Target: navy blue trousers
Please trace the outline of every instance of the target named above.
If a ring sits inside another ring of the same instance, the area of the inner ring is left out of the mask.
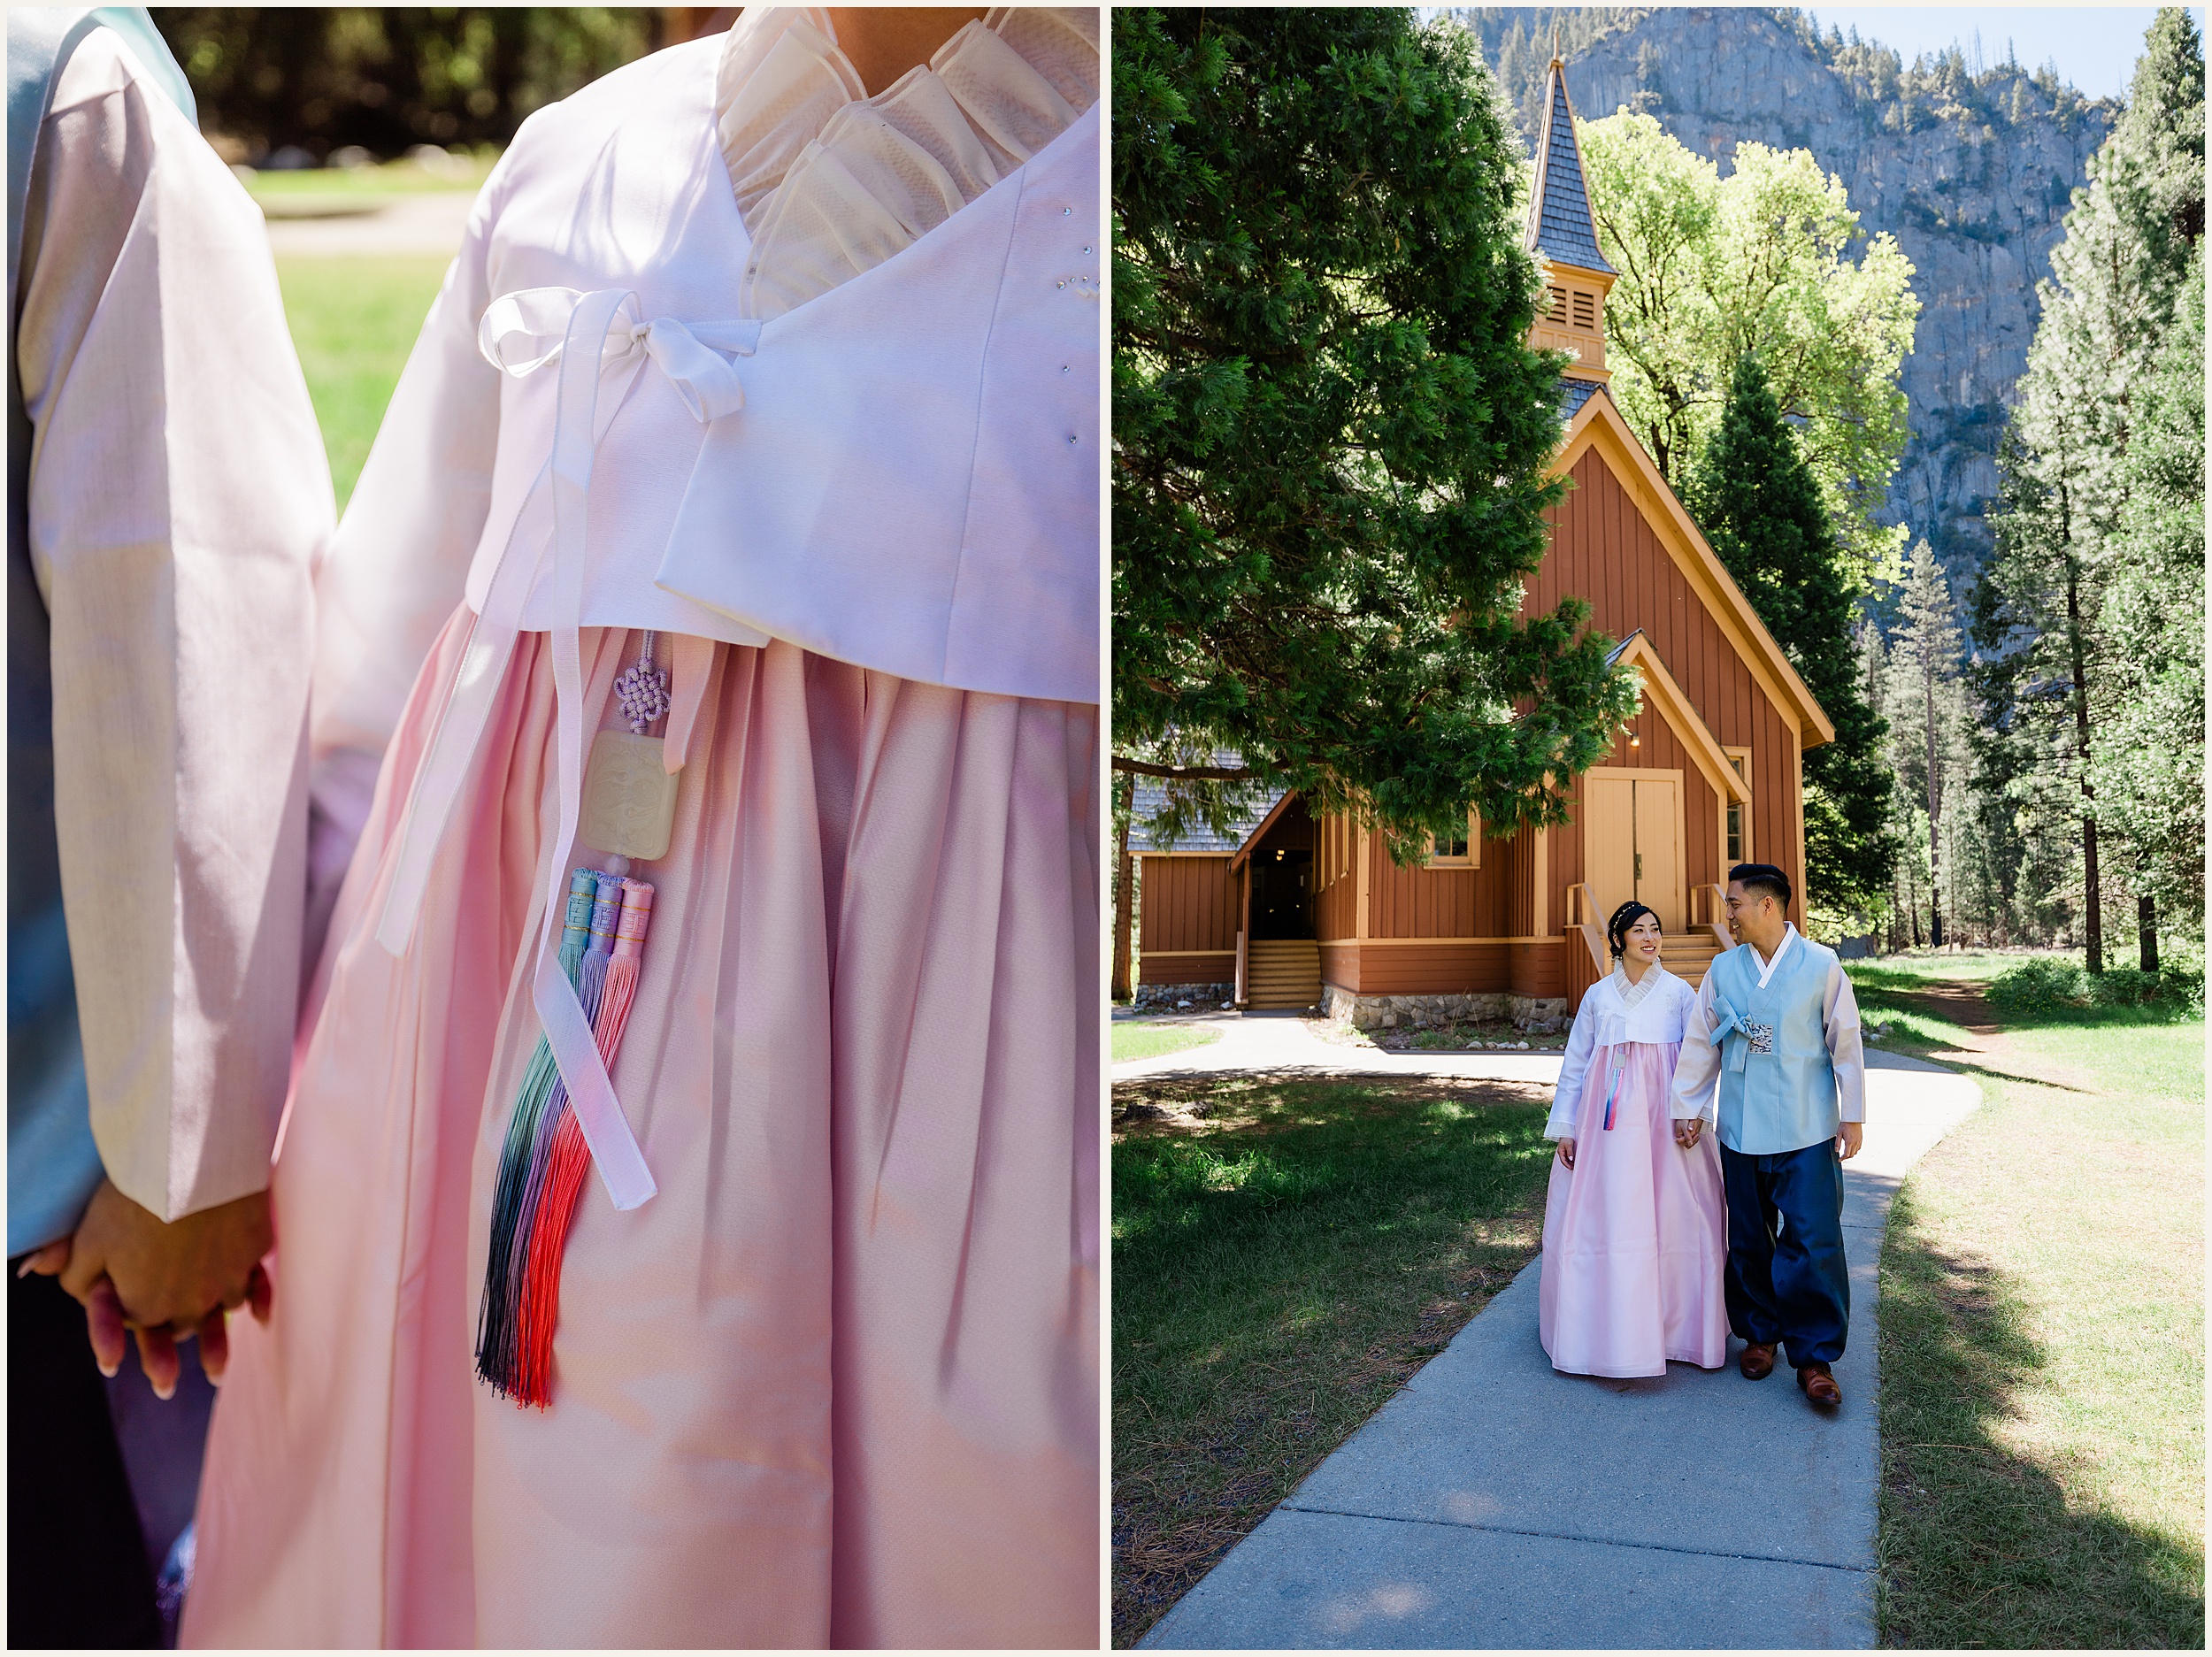
[[[1720,1147],[1729,1231],[1724,1298],[1732,1331],[1747,1343],[1783,1345],[1786,1362],[1798,1369],[1813,1362],[1832,1363],[1845,1351],[1849,1310],[1849,1287],[1840,1227],[1843,1192],[1842,1169],[1832,1139],[1786,1154],[1747,1155]]]

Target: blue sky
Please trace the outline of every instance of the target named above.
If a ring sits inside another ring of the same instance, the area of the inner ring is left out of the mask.
[[[2123,96],[2155,11],[2154,7],[1992,5],[1891,7],[1807,5],[1824,35],[1832,24],[1847,34],[1855,25],[1863,39],[1873,39],[1899,51],[1909,65],[1916,55],[1939,52],[1955,41],[1971,56],[1978,30],[1985,65],[2005,61],[2009,39],[2014,56],[2030,69],[2055,61],[2061,78],[2088,96]],[[2202,6],[2188,8],[2200,32],[2205,25]]]

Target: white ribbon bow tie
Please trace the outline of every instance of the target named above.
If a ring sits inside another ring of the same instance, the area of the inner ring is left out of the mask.
[[[763,324],[751,319],[687,324],[669,317],[643,320],[636,294],[622,292],[602,340],[599,362],[603,371],[631,363],[641,351],[676,387],[695,418],[707,424],[742,410],[745,399],[741,379],[724,354],[749,357],[755,352]],[[604,302],[611,294],[541,287],[503,295],[487,309],[479,328],[479,349],[489,364],[519,379],[561,358],[573,322],[579,319],[588,300]]]
[[[532,988],[533,1000],[596,1170],[617,1208],[629,1209],[650,1199],[656,1189],[571,984],[557,965],[554,945],[578,829],[584,763],[580,646],[588,490],[597,442],[647,361],[656,364],[703,425],[735,414],[745,406],[742,381],[728,357],[753,355],[762,329],[757,319],[687,324],[668,318],[645,320],[634,292],[540,288],[503,295],[488,307],[479,326],[479,350],[500,371],[520,379],[557,361],[560,372],[551,455],[530,493],[549,487],[554,518],[553,589],[557,616],[549,650],[557,695],[556,751],[560,815]],[[537,573],[535,562],[516,557],[511,530],[495,568],[445,709],[416,778],[377,939],[395,956],[404,952],[420,908],[428,875],[518,640],[524,600]],[[611,371],[626,377],[609,397],[603,383]]]

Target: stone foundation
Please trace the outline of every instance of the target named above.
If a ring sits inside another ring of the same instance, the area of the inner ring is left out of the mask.
[[[1233,1001],[1234,986],[1233,983],[1141,984],[1134,987],[1133,1004],[1138,1009],[1158,1010],[1218,1011],[1224,1003]]]
[[[1324,984],[1322,1006],[1325,1017],[1362,1029],[1425,1027],[1462,1020],[1509,1020],[1517,1029],[1532,1033],[1552,1033],[1565,1028],[1570,1021],[1566,1000],[1504,993],[1444,994],[1357,994],[1333,985]]]

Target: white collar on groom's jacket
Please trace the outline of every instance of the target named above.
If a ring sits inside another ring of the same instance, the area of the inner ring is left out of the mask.
[[[1758,980],[1759,988],[1763,989],[1767,986],[1793,940],[1797,935],[1793,924],[1786,922],[1786,931],[1772,956],[1763,961]],[[1759,958],[1759,954],[1755,946],[1750,946],[1755,960]]]

